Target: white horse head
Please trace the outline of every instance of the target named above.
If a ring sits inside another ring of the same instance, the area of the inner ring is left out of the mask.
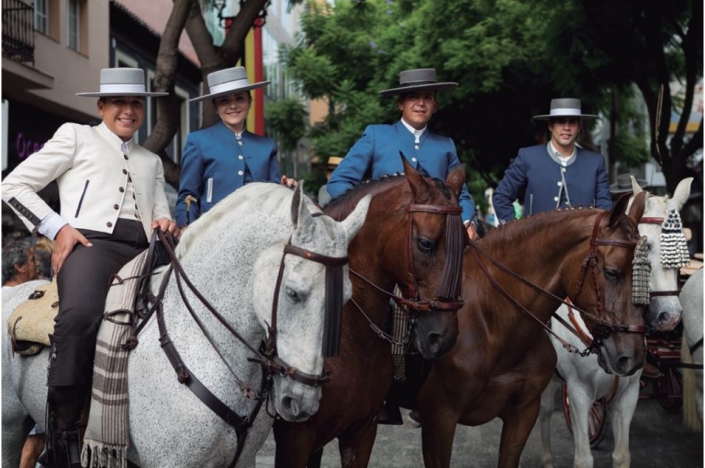
[[[650,218],[665,219],[673,209],[678,213],[687,200],[690,193],[690,188],[693,178],[686,178],[679,183],[672,198],[648,195],[645,210],[639,228],[640,236],[646,236],[649,249],[649,262],[651,266],[650,282],[650,290],[652,294],[649,305],[647,322],[659,330],[665,331],[673,329],[681,320],[682,308],[678,296],[678,274],[679,268],[666,267],[661,264],[661,235],[662,227],[660,223],[645,222]],[[632,175],[632,184],[635,197],[642,189]],[[663,293],[667,295],[654,295],[654,293]]]
[[[281,279],[277,310],[276,347],[279,357],[293,368],[310,375],[320,375],[323,368],[322,344],[323,338],[323,326],[322,313],[326,294],[334,293],[325,289],[327,269],[333,267],[298,256],[288,255],[283,259],[285,267]],[[321,211],[306,197],[299,193],[292,198],[291,211],[291,224],[293,228],[291,244],[315,253],[336,258],[347,257],[347,247],[364,222],[371,197],[365,197],[348,217],[339,223],[327,216],[321,216]],[[276,374],[274,378],[273,398],[277,412],[285,419],[291,421],[305,420],[317,411],[321,393],[320,387],[305,384],[288,377]],[[272,285],[276,283],[278,270],[282,257],[282,245],[276,245],[264,252],[257,261],[254,270],[255,287],[253,291],[253,305],[260,324],[265,328],[272,324]],[[353,293],[346,266],[343,272],[343,302],[348,301]]]

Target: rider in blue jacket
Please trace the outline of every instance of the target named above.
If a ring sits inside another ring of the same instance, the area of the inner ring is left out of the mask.
[[[400,150],[411,165],[425,175],[444,180],[450,169],[460,164],[453,140],[430,132],[426,126],[437,109],[436,91],[445,90],[456,87],[458,83],[446,82],[437,82],[435,69],[428,69],[403,70],[400,74],[400,87],[379,92],[384,96],[398,95],[398,107],[402,114],[401,119],[393,125],[369,125],[362,136],[354,145],[333,173],[327,185],[328,191],[332,198],[336,198],[362,181],[368,173],[373,180],[385,175],[402,174],[403,165],[399,155]],[[476,239],[474,202],[465,185],[460,195],[460,204],[463,209],[462,218],[471,238]]]
[[[493,195],[493,205],[500,223],[504,223],[515,219],[515,211],[512,204],[524,191],[523,212],[525,216],[566,207],[592,206],[604,209],[610,209],[612,205],[605,161],[603,155],[578,147],[575,142],[582,126],[582,119],[599,117],[591,114],[582,114],[580,100],[570,98],[552,99],[550,114],[534,116],[535,120],[547,120],[551,139],[547,144],[520,149],[518,155],[508,169]]]

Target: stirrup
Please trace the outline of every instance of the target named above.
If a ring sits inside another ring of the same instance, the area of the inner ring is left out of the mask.
[[[377,416],[377,424],[390,425],[403,425],[403,421],[399,407],[396,405],[385,402],[383,406],[379,410]]]
[[[77,429],[72,431],[62,431],[58,441],[59,456],[66,456],[67,466],[70,468],[81,468],[81,462],[79,442],[79,433]]]

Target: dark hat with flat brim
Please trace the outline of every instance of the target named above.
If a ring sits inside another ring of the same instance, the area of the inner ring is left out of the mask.
[[[613,195],[628,193],[633,192],[633,188],[632,179],[634,179],[639,186],[644,190],[649,187],[649,183],[645,180],[636,178],[632,175],[628,173],[624,174],[619,174],[616,179],[616,182],[610,185],[610,193]]]
[[[207,78],[209,90],[209,94],[204,95],[190,100],[190,102],[197,102],[235,93],[248,91],[266,86],[272,81],[265,81],[253,83],[249,82],[246,71],[244,67],[234,67],[210,73]]]
[[[579,99],[571,98],[559,98],[551,100],[550,110],[549,114],[533,116],[533,119],[540,120],[548,120],[554,118],[564,117],[587,118],[599,118],[599,115],[589,114],[583,114],[581,110],[581,103]]]
[[[77,96],[86,97],[116,97],[123,96],[146,97],[154,97],[165,96],[169,94],[168,92],[147,92],[145,84],[145,79],[144,70],[137,68],[124,68],[110,68],[102,69],[100,73],[100,83],[98,92],[88,92],[76,93]]]
[[[401,72],[399,81],[400,87],[381,91],[378,93],[383,96],[400,95],[412,92],[425,91],[442,91],[454,89],[459,85],[455,82],[437,82],[435,69],[431,68],[406,70]]]

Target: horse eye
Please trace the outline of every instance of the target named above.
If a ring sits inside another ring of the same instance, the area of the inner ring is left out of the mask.
[[[614,282],[618,280],[619,275],[617,270],[613,268],[604,268],[603,272],[607,280]]]
[[[286,290],[287,297],[292,301],[294,302],[298,302],[301,300],[299,294],[295,291],[292,289],[287,287]]]
[[[425,253],[430,253],[431,251],[434,247],[434,242],[430,240],[422,238],[421,238],[417,240],[418,249]]]

